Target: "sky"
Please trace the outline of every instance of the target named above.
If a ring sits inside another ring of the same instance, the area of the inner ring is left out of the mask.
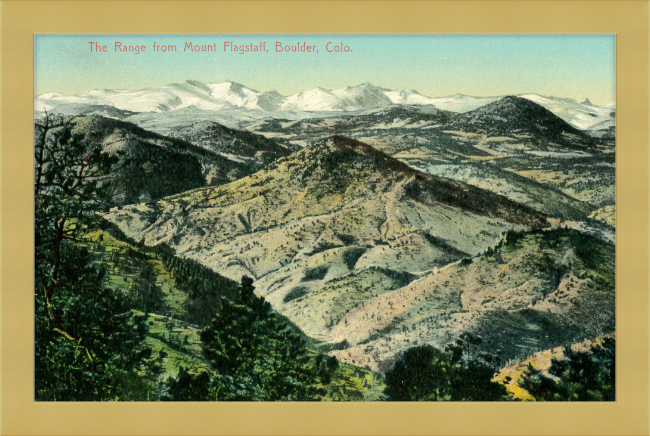
[[[284,96],[319,87],[331,90],[367,83],[395,90],[415,90],[428,97],[441,97],[459,93],[476,96],[493,96],[530,93],[583,100],[588,97],[595,105],[615,102],[615,35],[607,35],[35,35],[35,95],[51,92],[74,94],[96,89],[123,89],[132,90],[157,88],[191,79],[206,83],[216,83],[231,80],[261,92],[275,90]],[[223,46],[227,42],[236,47],[264,42],[268,51],[239,53]],[[313,46],[318,52],[276,52],[277,41],[284,46],[300,45]],[[116,41],[125,46],[146,46],[143,53],[115,51]],[[198,51],[184,50],[186,44],[212,46],[217,51]],[[176,46],[176,52],[154,51],[154,43],[158,46]],[[106,52],[92,51],[90,41],[106,47]],[[341,46],[348,52],[327,52]]]

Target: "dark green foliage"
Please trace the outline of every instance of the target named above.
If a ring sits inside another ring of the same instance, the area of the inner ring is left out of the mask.
[[[481,345],[483,341],[482,338],[468,332],[461,334],[454,344],[449,344],[445,347],[445,351],[451,356],[451,360],[455,363],[460,362],[464,357],[468,362],[475,356],[473,355],[477,347]]]
[[[215,313],[211,325],[202,331],[203,354],[217,374],[209,375],[205,372],[195,375],[181,369],[178,376],[168,381],[169,393],[165,399],[177,401],[193,401],[216,400],[275,401],[296,400],[301,401],[318,400],[326,393],[324,385],[329,384],[338,368],[338,361],[334,358],[309,351],[304,337],[292,325],[272,311],[269,304],[255,295],[252,279],[244,277],[233,300],[224,298],[219,311]]]
[[[521,231],[512,230],[508,230],[506,233],[504,241],[507,246],[512,247],[516,246],[517,242],[519,242],[526,234],[525,232]],[[496,248],[500,248],[499,244]]]
[[[129,291],[131,306],[136,308],[144,313],[154,312],[159,313],[164,312],[166,307],[164,300],[164,294],[158,285],[156,285],[156,276],[153,268],[149,262],[140,262],[140,271],[135,277],[132,285]]]
[[[584,132],[575,128],[543,107],[538,104],[520,97],[512,96],[506,96],[499,100],[468,112],[454,116],[445,128],[473,132],[485,133],[492,136],[507,135],[517,132],[525,132],[533,136],[540,145],[551,141],[566,147],[591,147],[595,146],[595,140]]]
[[[299,298],[307,294],[308,292],[307,288],[301,286],[297,286],[299,287],[293,288],[284,298],[282,302],[287,303],[294,300]]]
[[[126,151],[119,154],[120,163],[117,172],[119,176],[114,178],[110,185],[112,200],[115,204],[127,204],[154,200],[191,189],[204,186],[206,182],[203,178],[201,165],[196,157],[188,154],[179,153],[156,145],[141,141],[133,140]]]
[[[159,371],[158,362],[151,360],[151,350],[144,347],[143,341],[147,332],[146,317],[134,313],[119,292],[101,286],[102,271],[90,267],[87,252],[66,243],[62,249],[62,266],[58,283],[54,290],[49,316],[43,295],[36,294],[36,341],[35,345],[36,365],[36,399],[61,401],[82,400],[155,400],[154,381]]]
[[[565,347],[563,359],[552,359],[548,372],[553,378],[529,365],[518,385],[526,390],[538,401],[615,401],[615,363],[616,359],[615,346],[615,339],[611,337],[605,337],[601,344],[592,346],[590,350],[585,352],[572,351],[569,347]]]
[[[345,245],[351,245],[355,243],[356,242],[356,238],[354,236],[350,235],[342,234],[338,233],[337,236]]]
[[[210,326],[201,333],[204,355],[214,369],[223,375],[231,376],[239,384],[245,387],[241,399],[270,401],[285,400],[317,400],[325,393],[319,383],[328,381],[337,366],[329,361],[325,362],[323,356],[314,358],[308,350],[305,340],[288,322],[275,314],[268,303],[254,295],[251,278],[243,277],[239,297],[235,302],[224,298],[221,309]]]
[[[347,267],[351,270],[353,270],[357,262],[361,256],[365,253],[365,249],[359,248],[354,248],[346,251],[343,255],[343,259]]]
[[[289,155],[292,151],[287,148],[282,146],[276,141],[248,131],[232,129],[212,121],[203,121],[187,127],[182,127],[175,130],[174,136],[190,141],[196,144],[200,144],[206,149],[217,152],[249,157],[253,158],[261,154],[261,163],[265,165],[283,156]]]
[[[449,375],[452,370],[452,365],[449,359],[440,351],[430,346],[421,346],[407,350],[396,363],[394,368],[386,376],[386,394],[389,400],[396,401],[450,400],[449,389]]]
[[[333,356],[327,356],[323,354],[318,354],[316,357],[314,366],[323,384],[328,384],[332,381],[332,377],[338,368],[339,364],[338,360]]]
[[[35,124],[35,244],[37,268],[43,275],[37,275],[37,289],[44,293],[47,303],[51,300],[61,266],[61,245],[64,240],[77,240],[84,234],[85,228],[95,222],[95,211],[106,206],[106,184],[110,178],[109,171],[115,160],[103,154],[100,149],[88,146],[81,135],[73,135],[69,122],[47,118],[40,123]]]
[[[196,262],[162,253],[163,265],[171,274],[179,288],[188,293],[188,302],[185,308],[186,316],[203,325],[208,325],[201,334],[204,356],[216,372],[209,376],[205,373],[197,374],[182,370],[176,378],[170,378],[168,384],[169,393],[164,399],[178,401],[220,400],[224,401],[251,400],[319,400],[325,393],[325,387],[331,380],[338,367],[336,359],[309,351],[306,339],[295,326],[271,310],[270,305],[255,295],[251,279],[243,278],[240,286]]]
[[[486,354],[474,357],[472,351],[481,341],[479,337],[466,333],[452,345],[447,347],[444,353],[428,345],[412,348],[406,351],[396,363],[393,369],[387,373],[385,394],[391,401],[499,401],[507,398],[506,388],[492,381],[498,363],[494,357]]]
[[[107,400],[148,400],[157,397],[152,385],[158,370],[158,362],[151,359],[151,351],[142,344],[148,329],[144,318],[134,313],[121,293],[102,286],[103,270],[92,266],[87,251],[75,245],[98,223],[94,213],[106,206],[106,186],[114,160],[101,153],[101,149],[88,145],[82,136],[72,134],[70,122],[47,117],[36,124],[35,144],[35,396],[38,401]]]
[[[328,271],[328,267],[324,266],[313,268],[307,270],[301,281],[305,282],[306,281],[322,280],[326,276]]]
[[[77,128],[86,132],[92,142],[96,144],[106,143],[109,138],[111,143],[117,143],[116,151],[111,151],[118,162],[113,171],[114,176],[110,183],[111,202],[115,205],[152,201],[167,196],[205,185],[205,176],[215,168],[219,174],[219,184],[230,180],[224,175],[232,170],[241,172],[243,165],[223,157],[215,153],[182,140],[163,136],[143,129],[131,123],[107,118],[93,116],[83,118],[83,123],[77,123]]]
[[[203,371],[198,374],[192,374],[187,371],[185,367],[181,367],[176,378],[170,378],[168,384],[169,390],[167,396],[163,397],[163,401],[167,400],[180,401],[210,401],[215,399],[212,389],[211,382],[211,378],[208,372]]]
[[[595,237],[578,231],[573,229],[559,227],[553,229],[545,230],[538,228],[534,228],[529,231],[524,231],[508,230],[505,235],[505,238],[495,247],[495,251],[504,246],[512,247],[516,246],[527,237],[536,235],[540,238],[540,248],[555,248],[563,244],[568,244],[574,246],[578,257],[584,262],[586,267],[591,268],[596,267],[603,257],[598,254],[603,247],[607,247],[613,245],[602,241]]]
[[[162,258],[164,266],[171,274],[177,286],[189,295],[184,308],[186,320],[202,327],[209,325],[213,317],[221,308],[223,297],[234,298],[238,292],[236,282],[226,278],[193,260],[180,258],[169,254],[163,254]]]

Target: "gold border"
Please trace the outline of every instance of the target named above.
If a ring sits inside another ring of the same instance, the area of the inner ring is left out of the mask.
[[[1,209],[1,399],[0,430],[2,435],[195,434],[481,434],[648,435],[649,429],[648,341],[649,337],[648,260],[648,41],[649,1],[415,1],[411,2],[367,1],[344,2],[326,1],[189,2],[19,1],[0,1],[2,42]],[[33,242],[32,199],[33,35],[41,33],[206,33],[299,33],[486,33],[555,34],[592,33],[617,35],[618,193],[617,275],[618,317],[618,399],[617,403],[582,404],[429,404],[360,403],[346,404],[197,404],[107,404],[79,403],[57,404],[33,402]]]

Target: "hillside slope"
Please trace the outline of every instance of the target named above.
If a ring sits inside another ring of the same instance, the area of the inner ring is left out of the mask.
[[[414,346],[428,344],[441,348],[465,332],[470,332],[483,338],[481,349],[496,355],[504,361],[522,358],[537,351],[613,332],[615,319],[614,262],[614,246],[573,230],[557,229],[540,233],[510,235],[499,247],[471,260],[455,263],[400,288],[377,295],[353,307],[328,333],[332,342],[346,340],[351,347],[334,353],[341,360],[382,371],[390,369],[398,353]]]
[[[169,136],[187,141],[232,160],[248,163],[252,167],[257,164],[258,169],[267,164],[281,157],[286,156],[300,148],[296,146],[288,148],[271,139],[243,130],[232,129],[212,121],[204,121],[177,128],[171,131]]]
[[[367,249],[404,237],[424,233],[420,238],[435,246],[448,246],[462,253],[475,253],[493,244],[502,232],[516,225],[546,225],[544,216],[527,207],[470,186],[427,175],[415,170],[364,144],[342,137],[333,138],[279,160],[258,173],[222,187],[201,189],[167,198],[151,205],[132,206],[111,212],[107,217],[118,224],[127,235],[142,240],[148,245],[167,243],[189,256],[195,255],[208,265],[230,273],[235,278],[244,274],[260,277],[278,269],[301,253],[310,256],[338,247],[355,245]]]
[[[581,220],[594,211],[614,204],[615,160],[614,141],[608,137],[594,138],[576,129],[534,102],[519,97],[506,97],[474,111],[461,114],[454,114],[425,107],[393,106],[354,115],[343,115],[296,120],[263,120],[249,125],[247,129],[270,138],[304,146],[314,144],[333,133],[356,139],[428,174],[458,180],[498,194],[560,219]]]
[[[570,125],[565,121],[542,106],[530,100],[513,96],[508,96],[472,111],[455,116],[446,127],[450,129],[456,129],[469,132],[482,133],[494,136],[511,134],[515,133],[531,136],[541,144],[541,139],[561,145],[575,146],[576,141],[582,146],[592,146],[594,142],[590,136]]]
[[[191,130],[200,136],[181,133],[175,138],[148,131],[128,122],[96,116],[85,116],[73,119],[73,131],[84,136],[89,147],[101,147],[104,152],[116,156],[118,160],[112,171],[111,190],[113,204],[120,205],[154,200],[199,187],[220,185],[246,176],[258,170],[265,164],[291,152],[274,141],[248,132],[228,129],[216,123],[210,123],[209,128],[199,128]],[[216,146],[207,146],[202,135],[209,136],[210,144],[230,144],[225,152]],[[197,145],[187,140],[204,140]]]
[[[105,217],[119,226],[125,234],[148,245],[168,244],[181,256],[196,260],[223,275],[237,280],[244,275],[254,276],[256,291],[312,337],[332,343],[342,342],[357,343],[354,334],[347,335],[340,325],[358,304],[367,304],[382,294],[400,289],[419,277],[426,277],[438,268],[485,251],[496,244],[507,230],[549,226],[544,215],[507,199],[467,185],[424,174],[362,143],[342,137],[332,138],[277,161],[254,175],[220,187],[199,189],[163,199],[155,203],[129,206],[112,210]]]

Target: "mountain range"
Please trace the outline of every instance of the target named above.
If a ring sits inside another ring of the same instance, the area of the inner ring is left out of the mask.
[[[95,90],[70,96],[54,92],[43,94],[35,98],[35,112],[55,110],[74,114],[91,113],[124,118],[135,113],[152,112],[159,113],[194,108],[204,111],[248,110],[273,116],[284,113],[325,112],[357,112],[383,108],[393,105],[425,105],[452,112],[467,112],[498,100],[503,97],[476,97],[457,94],[446,97],[433,98],[422,95],[415,90],[395,91],[365,83],[332,91],[321,88],[316,88],[285,97],[274,91],[261,93],[238,83],[230,81],[214,84],[204,84],[192,79],[182,83],[176,83],[160,88],[134,91],[114,90]],[[581,103],[569,98],[546,97],[535,94],[524,94],[520,96],[539,104],[577,128],[584,130],[604,122],[601,129],[614,125],[615,109],[612,104],[604,106],[593,106],[588,99]]]
[[[338,360],[384,373],[390,370],[403,351],[425,343],[441,349],[466,332],[483,337],[481,348],[504,360],[519,359],[539,351],[613,332],[615,311],[615,108],[533,94],[485,98],[458,95],[443,99],[429,99],[414,91],[396,92],[366,84],[335,91],[316,89],[285,98],[276,93],[261,94],[233,82],[211,86],[192,81],[155,90],[91,92],[70,97],[51,93],[37,98],[37,109],[73,114],[72,124],[88,143],[120,158],[110,182],[115,206],[102,216],[139,245],[171,247],[178,257],[190,259],[230,279],[253,278],[256,293]]]

